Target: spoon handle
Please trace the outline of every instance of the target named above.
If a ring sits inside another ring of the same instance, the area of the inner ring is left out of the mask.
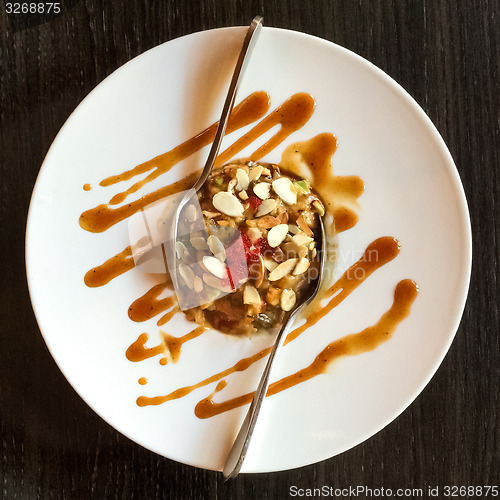
[[[287,333],[293,323],[295,316],[303,308],[300,306],[294,310],[280,330],[278,334],[257,388],[253,399],[244,421],[230,451],[225,463],[222,473],[225,480],[234,478],[239,472],[246,455],[250,440],[252,436],[260,411],[265,396],[270,382],[270,376],[274,362],[277,357],[277,354],[283,345]]]
[[[231,111],[233,107],[236,95],[240,82],[242,76],[248,64],[250,54],[255,44],[262,27],[263,18],[260,16],[256,16],[251,23],[246,34],[233,74],[228,91],[214,140],[211,147],[208,157],[201,175],[193,187],[194,191],[198,191],[205,182],[209,175],[212,169],[223,139]]]

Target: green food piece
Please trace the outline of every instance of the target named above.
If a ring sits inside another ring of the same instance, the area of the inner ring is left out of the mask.
[[[301,179],[303,180],[293,182],[294,187],[296,188],[298,192],[309,193],[310,191],[310,185],[308,180],[304,179]]]
[[[215,182],[215,184],[219,187],[221,187],[223,184],[223,178],[221,177],[217,177],[214,182]]]

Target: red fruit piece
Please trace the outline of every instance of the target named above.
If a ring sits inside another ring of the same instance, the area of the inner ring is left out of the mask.
[[[261,205],[262,201],[261,199],[255,196],[250,196],[248,199],[249,205],[251,209],[251,210],[256,211],[260,205]]]

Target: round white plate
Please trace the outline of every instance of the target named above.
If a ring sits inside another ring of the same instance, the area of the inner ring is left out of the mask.
[[[358,225],[340,235],[340,271],[350,266],[372,240],[385,235],[397,237],[403,246],[399,256],[372,276],[331,313],[283,350],[272,378],[277,379],[308,365],[329,342],[372,325],[390,307],[396,283],[405,277],[415,280],[421,289],[409,317],[399,325],[393,338],[372,352],[336,361],[329,372],[267,399],[242,472],[276,471],[309,464],[339,454],[375,434],[404,410],[430,380],[450,346],[460,320],[466,298],[471,267],[471,235],[466,200],[452,158],[434,126],[407,93],[378,68],[342,47],[304,34],[266,27],[262,32],[236,101],[256,90],[268,91],[273,109],[297,91],[313,94],[318,105],[310,121],[264,160],[278,162],[286,145],[325,132],[335,133],[340,143],[333,160],[335,174],[362,176],[366,186]],[[151,278],[134,269],[100,288],[86,288],[83,279],[85,273],[129,245],[125,221],[100,234],[87,233],[78,224],[80,213],[108,200],[124,186],[101,187],[97,184],[105,177],[122,172],[172,148],[218,119],[231,72],[246,28],[237,27],[196,33],[161,45],[132,60],[103,81],[75,110],[56,138],[44,162],[33,193],[27,226],[27,269],[30,294],[41,331],[57,364],[78,393],[100,416],[133,441],[168,458],[199,467],[220,470],[247,408],[242,407],[202,421],[193,414],[196,403],[214,391],[215,383],[195,391],[182,399],[143,408],[136,406],[136,397],[162,395],[215,374],[267,345],[266,339],[237,340],[212,331],[184,345],[179,363],[160,366],[157,357],[136,364],[126,360],[125,349],[143,332],[149,332],[151,346],[161,338],[155,319],[140,324],[132,322],[127,315],[128,306],[153,285]],[[214,398],[222,400],[254,388],[265,363],[261,361],[245,372],[231,375],[228,386]],[[144,187],[135,198],[202,165],[209,149],[204,149],[152,184]],[[178,337],[193,327],[179,315],[165,329]],[[227,146],[249,127],[224,138]],[[148,377],[147,386],[138,385],[139,377]],[[91,192],[81,189],[86,182],[93,185]]]

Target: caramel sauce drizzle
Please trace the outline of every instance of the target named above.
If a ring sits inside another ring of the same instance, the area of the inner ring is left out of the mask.
[[[280,164],[297,175],[308,178],[325,204],[325,211],[333,216],[335,231],[339,233],[351,228],[357,223],[359,217],[356,211],[359,207],[357,201],[364,191],[364,181],[358,176],[337,176],[332,173],[332,158],[337,148],[337,138],[331,133],[322,133],[309,140],[292,144],[284,150]]]
[[[213,142],[218,125],[217,121],[202,132],[166,153],[160,155],[121,174],[109,177],[101,181],[100,185],[105,187],[130,179],[138,175],[151,171],[145,178],[137,182],[125,191],[114,196],[109,202],[112,206],[121,203],[131,194],[136,192],[142,187],[168,171],[175,165],[197,151]],[[268,112],[270,105],[270,97],[266,92],[260,91],[252,94],[245,99],[232,110],[227,126],[226,135],[261,118]]]
[[[138,383],[141,385],[146,385],[148,381],[147,382],[147,378],[143,377],[141,377],[140,379],[139,377]]]
[[[156,346],[151,347],[147,347],[146,344],[150,336],[146,333],[142,333],[129,347],[126,352],[126,358],[133,362],[139,362],[150,358],[160,354],[170,354],[171,362],[177,363],[180,357],[183,344],[198,337],[205,332],[208,328],[204,326],[199,326],[187,334],[181,337],[175,337],[165,332],[161,331],[163,339],[161,343]],[[161,358],[160,364],[165,365],[169,361],[165,358]]]
[[[153,202],[180,192],[190,188],[199,176],[201,171],[197,171],[192,173],[180,180],[150,193],[137,200],[117,208],[113,208],[106,204],[99,205],[82,213],[79,220],[80,226],[84,229],[90,232],[97,233],[103,232],[118,223],[124,220]]]
[[[181,337],[175,337],[166,333],[162,332],[165,340],[165,344],[170,354],[172,362],[176,364],[179,359],[181,354],[182,345],[185,343],[198,337],[205,332],[209,328],[202,326],[200,326],[195,329],[189,333]]]
[[[137,362],[145,360],[155,356],[159,354],[163,354],[165,350],[165,346],[162,344],[155,346],[151,348],[146,347],[146,343],[149,339],[149,335],[146,333],[142,333],[135,342],[130,345],[126,351],[126,355],[127,359],[133,362]]]
[[[133,321],[138,322],[144,322],[153,317],[170,308],[176,304],[176,298],[174,294],[161,299],[158,298],[168,285],[167,283],[162,283],[152,287],[148,292],[133,302],[129,308],[128,311],[129,318]]]
[[[86,191],[90,191],[92,188],[91,184],[87,183],[83,185],[83,189]]]
[[[277,125],[282,125],[277,133],[273,136],[254,152],[250,156],[248,160],[257,161],[273,150],[295,131],[300,129],[310,118],[314,112],[315,104],[314,98],[310,94],[304,93],[297,93],[291,97],[260,122],[246,134],[218,156],[214,166],[220,166],[225,164],[250,144]]]
[[[309,327],[316,323],[338,305],[376,270],[382,267],[393,259],[399,254],[400,248],[398,241],[391,237],[381,237],[369,245],[359,260],[351,266],[327,292],[326,296],[336,295],[322,308],[316,309],[307,317],[304,324],[290,332],[285,340],[285,344],[294,340]],[[138,406],[158,405],[184,396],[199,388],[220,380],[238,371],[243,371],[270,353],[271,347],[260,351],[252,356],[242,359],[231,367],[193,385],[181,388],[167,395],[151,397],[141,396],[137,399]]]
[[[408,316],[412,305],[418,293],[418,286],[411,280],[404,280],[399,282],[395,290],[394,301],[391,307],[375,325],[371,326],[356,334],[350,334],[330,343],[319,353],[311,364],[295,373],[270,384],[266,396],[270,396],[306,381],[316,376],[324,373],[332,362],[340,357],[357,355],[371,351],[391,338],[397,326]],[[202,419],[211,417],[251,402],[255,393],[252,392],[220,403],[213,402],[213,395],[200,401],[195,408],[195,413],[197,417]]]
[[[88,287],[99,287],[108,283],[116,277],[134,268],[135,264],[131,248],[129,245],[121,252],[107,260],[106,262],[99,266],[93,268],[88,271],[83,280]]]
[[[172,310],[167,313],[158,320],[157,325],[158,326],[162,326],[172,319],[173,316],[178,313],[182,311],[180,309],[177,305],[172,308]]]
[[[252,155],[250,159],[258,159],[281,143],[292,133],[300,128],[308,121],[314,110],[315,105],[314,100],[309,94],[301,93],[292,96],[249,132],[239,139],[225,151],[219,155],[216,161],[216,165],[221,165],[273,127],[280,124],[281,129]],[[98,233],[106,230],[130,216],[151,203],[168,196],[185,190],[192,186],[199,176],[201,171],[197,171],[178,181],[150,193],[135,201],[114,209],[107,204],[102,204],[86,211],[80,216],[80,226],[87,231]],[[211,142],[215,133],[209,131],[218,124],[216,123],[196,137],[187,141],[177,148],[170,151],[117,176],[110,177],[101,182],[104,187],[156,168],[151,174],[111,200],[110,205],[116,204],[128,197],[128,191],[135,192],[146,183],[166,172],[179,162]],[[240,118],[233,126],[233,130],[241,127],[261,117],[250,113],[249,107],[243,106],[236,116]],[[269,102],[267,93],[257,93],[262,103],[266,97],[266,108],[263,114],[267,111]],[[241,106],[246,102],[242,101]]]

